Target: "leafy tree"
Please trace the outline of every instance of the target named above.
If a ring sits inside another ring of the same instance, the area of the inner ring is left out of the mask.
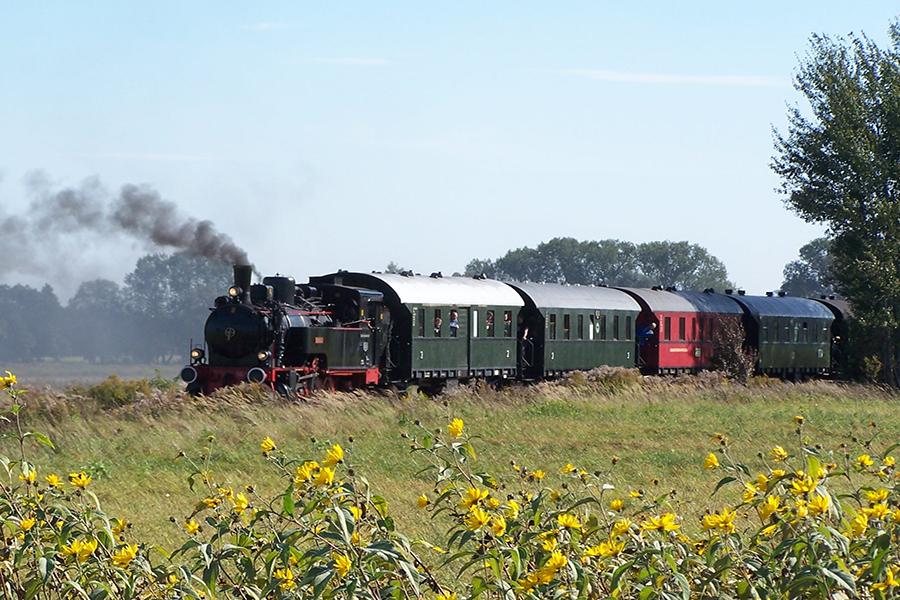
[[[72,341],[63,328],[62,308],[52,288],[47,284],[40,290],[24,285],[0,285],[0,358],[7,361],[31,361],[47,357],[64,356],[72,346]]]
[[[787,131],[775,132],[775,151],[772,167],[782,179],[781,190],[788,206],[808,221],[827,224],[833,242],[831,271],[839,291],[849,299],[860,322],[879,331],[884,376],[887,381],[900,386],[900,243],[900,121],[900,22],[890,26],[890,45],[882,49],[867,37],[852,35],[847,39],[815,35],[811,39],[811,49],[795,76],[795,85],[811,106],[806,113],[796,106],[789,111]]]
[[[385,268],[383,272],[390,274],[398,274],[407,270],[395,263],[394,261],[390,261]]]
[[[142,337],[138,332],[135,320],[126,309],[123,292],[117,283],[102,278],[82,283],[74,295],[69,301],[65,310],[72,340],[76,341],[74,352],[94,362],[119,362],[132,359],[141,345]]]
[[[572,238],[554,238],[533,248],[526,247],[510,251],[496,260],[473,259],[467,267],[466,273],[473,276],[484,272],[488,277],[525,281],[592,285],[647,286],[656,284],[690,289],[719,288],[728,287],[727,273],[723,264],[702,247],[686,242],[653,242],[638,245],[620,240],[579,241]]]
[[[784,271],[784,280],[781,289],[792,296],[805,297],[834,293],[830,275],[831,261],[830,249],[831,241],[826,237],[821,237],[813,240],[801,247],[799,252],[800,256],[799,260],[792,261],[786,264]]]

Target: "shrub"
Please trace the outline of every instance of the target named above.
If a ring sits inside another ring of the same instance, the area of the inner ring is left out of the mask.
[[[900,488],[892,452],[898,445],[882,445],[878,431],[832,452],[807,439],[802,415],[794,418],[795,443],[766,450],[754,470],[732,453],[728,437],[718,433],[710,439],[710,453],[696,465],[712,473],[710,507],[699,523],[687,523],[672,509],[670,493],[652,496],[640,490],[619,490],[611,484],[619,459],[593,471],[576,461],[547,471],[515,463],[507,476],[483,472],[478,466],[475,438],[458,418],[439,430],[412,422],[404,442],[421,461],[433,488],[415,502],[445,530],[441,540],[412,541],[397,530],[386,501],[373,490],[353,462],[352,449],[325,443],[315,457],[296,457],[268,436],[259,443],[263,460],[284,480],[281,493],[262,497],[250,481],[236,488],[217,475],[210,461],[215,438],[195,456],[181,455],[193,467],[188,486],[197,499],[194,510],[179,522],[185,541],[172,552],[159,551],[133,538],[127,522],[107,516],[91,489],[92,473],[76,470],[64,477],[46,472],[28,460],[28,442],[53,445],[44,435],[23,430],[20,419],[26,397],[9,372],[0,382],[11,402],[10,416],[19,440],[20,456],[0,459],[0,585],[9,598],[141,598],[438,598],[658,598],[887,597],[900,591]]]

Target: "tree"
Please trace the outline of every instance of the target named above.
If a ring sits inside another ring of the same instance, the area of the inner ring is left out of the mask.
[[[407,270],[400,266],[396,262],[390,261],[385,268],[384,272],[388,274],[398,274]]]
[[[133,317],[126,309],[123,292],[117,283],[103,279],[82,282],[75,294],[69,301],[65,310],[71,339],[76,341],[74,352],[87,359],[96,362],[120,362],[133,359],[138,350],[142,345],[142,338],[137,330],[137,323]]]
[[[801,63],[794,85],[811,105],[808,114],[795,107],[789,110],[787,131],[775,133],[775,151],[772,167],[782,180],[780,189],[788,206],[807,221],[826,224],[833,240],[831,272],[839,291],[852,303],[857,319],[879,332],[884,377],[892,384],[900,385],[900,246],[900,122],[900,22],[890,26],[890,45],[883,49],[863,35],[836,39],[817,35],[811,38],[811,50]]]
[[[51,286],[46,285],[40,290],[24,285],[7,286],[0,284],[0,359],[8,361],[31,361],[47,357],[63,357],[73,347],[74,341],[65,334],[61,307]]]
[[[652,283],[666,287],[672,286],[681,289],[701,290],[711,288],[720,290],[734,286],[728,279],[725,265],[701,246],[684,241],[680,242],[658,241],[641,244],[637,247],[638,261],[641,271]]]
[[[831,257],[830,253],[831,241],[826,237],[820,237],[809,242],[799,249],[800,259],[787,263],[783,271],[784,279],[781,289],[792,296],[805,297],[834,294],[830,271],[831,267]]]
[[[526,247],[510,251],[496,260],[473,259],[466,267],[466,274],[474,276],[482,273],[492,278],[532,282],[644,287],[657,284],[689,289],[722,288],[730,286],[724,265],[704,248],[687,242],[653,242],[638,245],[620,240],[579,241],[573,238],[554,238],[533,248]]]

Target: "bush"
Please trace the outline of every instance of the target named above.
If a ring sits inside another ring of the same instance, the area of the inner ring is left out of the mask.
[[[185,541],[173,551],[159,551],[133,538],[127,522],[107,516],[91,490],[92,474],[75,470],[66,477],[46,472],[28,460],[29,441],[53,445],[44,435],[22,430],[20,419],[26,397],[10,373],[0,381],[11,401],[10,417],[19,438],[21,455],[0,460],[0,584],[10,598],[324,598],[510,598],[865,597],[886,597],[900,591],[900,491],[892,451],[898,446],[882,444],[879,431],[830,451],[807,439],[803,416],[794,417],[795,443],[762,452],[756,470],[733,455],[727,435],[716,434],[696,468],[710,471],[711,507],[698,523],[687,523],[672,510],[670,493],[653,497],[640,490],[618,490],[611,483],[619,458],[594,471],[576,461],[547,471],[516,463],[507,477],[478,469],[476,441],[459,418],[439,430],[413,422],[403,441],[420,458],[433,489],[415,502],[445,530],[441,540],[412,541],[397,530],[386,501],[371,489],[348,449],[325,443],[317,457],[296,457],[268,436],[260,442],[261,456],[283,478],[282,492],[262,497],[251,482],[237,488],[225,483],[209,461],[215,439],[195,457],[181,456],[193,466],[188,488],[198,497],[194,510],[179,522]]]

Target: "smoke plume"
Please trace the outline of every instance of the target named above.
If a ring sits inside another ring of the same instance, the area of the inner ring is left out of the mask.
[[[116,236],[131,238],[150,250],[173,250],[230,263],[249,264],[247,253],[209,220],[200,220],[182,215],[175,203],[164,199],[149,185],[125,185],[116,193],[110,193],[97,177],[91,177],[72,187],[57,188],[44,172],[30,173],[25,179],[30,201],[27,212],[21,215],[5,214],[0,205],[0,257],[4,257],[1,271],[51,278],[59,283],[71,279],[72,249],[83,249]]]

